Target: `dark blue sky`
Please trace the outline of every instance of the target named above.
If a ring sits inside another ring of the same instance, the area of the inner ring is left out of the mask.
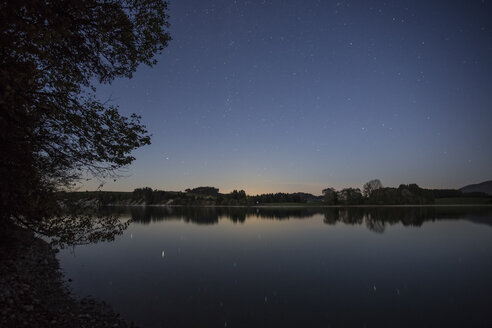
[[[140,67],[132,80],[121,79],[99,89],[101,99],[111,98],[124,114],[139,113],[153,136],[152,145],[135,152],[137,160],[128,170],[128,177],[105,185],[104,190],[132,190],[136,187],[148,186],[159,189],[178,190],[203,185],[217,186],[223,192],[244,188],[248,193],[305,191],[320,194],[325,187],[360,186],[369,179],[380,178],[385,186],[396,186],[401,183],[416,183],[425,187],[454,188],[492,178],[492,2],[479,0],[445,1],[197,1],[175,0],[169,5],[172,40],[154,68]],[[92,189],[97,183],[85,183],[82,189]]]

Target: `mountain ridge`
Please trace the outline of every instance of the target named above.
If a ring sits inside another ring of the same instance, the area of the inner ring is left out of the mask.
[[[492,195],[492,180],[488,180],[490,181],[485,181],[480,183],[467,185],[459,189],[461,191],[465,193],[474,192],[483,192],[489,194],[487,195]]]

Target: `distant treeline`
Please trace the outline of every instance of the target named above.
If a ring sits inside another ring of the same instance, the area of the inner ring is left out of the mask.
[[[383,186],[380,180],[375,179],[364,184],[363,189],[355,188],[347,188],[337,191],[332,188],[327,188],[323,190],[323,202],[328,205],[427,205],[439,203],[444,199],[451,199],[450,204],[453,198],[458,203],[458,199],[467,198],[476,200],[478,202],[492,203],[492,197],[482,192],[464,193],[460,190],[448,189],[427,189],[419,187],[417,184],[402,184],[397,188]]]
[[[250,206],[262,204],[289,203],[296,204],[317,203],[321,204],[323,201],[323,196],[316,196],[306,193],[272,193],[253,196],[247,195],[244,190],[235,190],[227,194],[219,193],[219,188],[209,187],[200,187],[192,189],[188,189],[183,192],[179,191],[170,191],[154,190],[148,187],[134,189],[134,192],[117,192],[101,191],[60,193],[60,198],[72,201],[96,202],[101,205],[151,205],[214,206]]]
[[[383,186],[379,180],[375,179],[364,184],[363,189],[355,188],[345,188],[339,191],[332,188],[327,188],[322,191],[323,196],[317,196],[307,193],[270,193],[253,196],[249,195],[243,190],[235,190],[229,193],[220,193],[218,188],[206,186],[180,191],[172,191],[154,190],[148,187],[138,188],[131,192],[108,192],[104,191],[60,193],[60,198],[72,201],[103,205],[170,205],[193,206],[253,206],[274,204],[344,205],[421,205],[434,204],[445,199],[450,203],[459,199],[477,199],[482,203],[492,203],[492,197],[484,193],[479,192],[465,193],[459,190],[447,189],[424,189],[415,184],[401,185],[397,188]]]

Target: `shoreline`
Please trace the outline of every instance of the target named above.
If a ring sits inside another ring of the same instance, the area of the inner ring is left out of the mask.
[[[0,231],[0,327],[7,327],[136,327],[133,323],[129,323],[120,318],[119,314],[115,313],[107,303],[86,297],[82,298],[75,297],[70,291],[63,278],[63,274],[60,269],[59,262],[55,255],[59,251],[50,246],[47,242],[36,236],[30,231],[7,222]]]

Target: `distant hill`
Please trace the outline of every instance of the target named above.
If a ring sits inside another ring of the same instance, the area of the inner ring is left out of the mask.
[[[465,192],[463,193],[476,192],[481,192],[489,194],[487,195],[492,195],[492,180],[488,181],[487,181],[477,184],[472,184],[461,188],[460,191]]]

